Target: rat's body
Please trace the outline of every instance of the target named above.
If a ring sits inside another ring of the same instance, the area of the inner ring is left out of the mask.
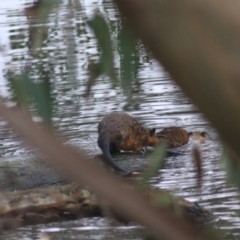
[[[155,129],[149,129],[145,128],[133,118],[127,114],[123,112],[113,112],[106,116],[102,119],[98,126],[98,135],[99,133],[98,141],[98,145],[102,150],[105,161],[114,169],[118,171],[126,172],[116,164],[112,158],[111,153],[121,152],[119,150],[139,152],[147,146],[152,146],[156,144],[161,140],[157,137],[155,133]]]
[[[161,142],[164,142],[167,146],[169,148],[174,148],[179,147],[188,143],[189,142],[189,138],[202,142],[203,142],[207,140],[211,140],[210,136],[205,132],[197,132],[199,131],[192,132],[188,132],[184,129],[180,127],[168,127],[155,134],[159,137],[159,138]]]
[[[188,143],[189,139],[189,135],[187,131],[182,128],[178,127],[169,127],[165,128],[156,134],[159,138],[161,142],[164,142],[167,146],[169,148],[174,148],[179,147]]]

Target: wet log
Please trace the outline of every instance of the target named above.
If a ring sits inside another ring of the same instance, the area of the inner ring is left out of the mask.
[[[62,221],[84,217],[103,216],[106,212],[113,216],[118,220],[124,221],[126,223],[127,219],[123,219],[121,215],[112,209],[109,209],[106,202],[103,203],[96,195],[85,188],[79,186],[74,183],[64,185],[42,188],[9,192],[1,192],[0,211],[0,221],[8,221],[13,222],[15,226],[19,226],[42,223],[46,223],[54,221]],[[154,189],[143,190],[143,192],[146,198],[154,204],[172,211],[185,219],[188,223],[200,226],[201,225],[211,222],[215,217],[208,211],[196,204],[183,199],[175,199],[170,194],[165,191]],[[126,186],[129,188],[133,188],[133,186]]]
[[[60,221],[64,220],[75,219],[79,217],[94,216],[100,215],[99,203],[97,204],[95,196],[88,191],[73,183],[68,185],[53,186],[44,188],[40,188],[10,192],[1,192],[0,211],[0,219],[13,220],[17,222],[17,225],[25,225],[42,223],[46,223],[54,221]]]

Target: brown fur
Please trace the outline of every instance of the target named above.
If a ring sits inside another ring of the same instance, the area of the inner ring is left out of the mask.
[[[113,112],[103,118],[99,124],[98,127],[99,139],[100,135],[104,135],[109,141],[111,146],[115,145],[116,149],[110,149],[113,150],[138,151],[147,146],[152,146],[159,143],[159,138],[155,134],[155,129],[149,129],[145,128],[133,118],[127,114],[123,112]]]
[[[169,128],[165,128],[156,134],[162,142],[165,142],[169,148],[174,148],[179,147],[188,143],[189,139],[189,135],[187,131],[182,128],[178,127],[167,127]]]
[[[98,145],[101,149],[103,153],[104,159],[112,168],[118,171],[126,173],[126,171],[117,165],[112,158],[111,153],[115,152],[119,152],[120,150],[129,151],[136,151],[134,152],[140,151],[147,146],[152,146],[158,143],[159,139],[155,133],[155,129],[149,129],[145,128],[133,118],[127,114],[122,112],[113,112],[106,116],[102,119],[98,126]]]

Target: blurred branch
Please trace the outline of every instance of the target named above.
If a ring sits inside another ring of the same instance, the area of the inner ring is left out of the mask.
[[[134,189],[130,191],[125,188],[122,181],[109,175],[94,162],[86,158],[82,152],[80,153],[75,151],[69,147],[65,146],[50,133],[43,128],[36,127],[32,120],[20,111],[7,108],[3,103],[0,103],[0,113],[17,132],[33,144],[39,148],[50,157],[49,160],[56,168],[71,175],[74,179],[82,185],[87,185],[97,194],[108,202],[111,207],[124,214],[128,218],[136,221],[145,226],[156,236],[161,237],[165,237],[169,239],[183,239],[187,240],[198,239],[214,239],[213,236],[201,238],[198,231],[187,226],[183,223],[174,218],[170,212],[163,209],[157,209],[152,206],[143,198],[138,190]],[[171,230],[174,225],[174,231]]]
[[[213,1],[184,0],[179,2],[172,0],[151,1],[125,0],[115,0],[119,8],[125,15],[133,28],[147,46],[185,92],[194,102],[216,128],[220,134],[222,138],[236,155],[240,158],[240,150],[239,146],[240,138],[240,130],[239,126],[240,118],[240,67],[240,35],[239,28],[240,18],[238,10],[240,5],[239,2],[233,1],[228,2],[212,0]]]
[[[24,12],[29,21],[29,49],[32,56],[37,56],[39,51],[39,50],[43,45],[44,40],[48,37],[48,26],[46,25],[46,21],[52,9],[53,9],[59,5],[61,1],[59,0],[38,0],[34,2],[32,6],[25,8]]]

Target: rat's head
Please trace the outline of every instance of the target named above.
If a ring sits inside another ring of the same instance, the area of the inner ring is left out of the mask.
[[[156,135],[156,129],[154,128],[150,128],[152,129],[148,129],[148,146],[152,146],[158,144],[160,141],[159,137]]]
[[[189,137],[194,138],[192,139],[202,141],[211,140],[211,138],[209,134],[207,132],[203,131],[204,132],[194,131],[196,132],[191,132],[187,133],[189,134]]]

